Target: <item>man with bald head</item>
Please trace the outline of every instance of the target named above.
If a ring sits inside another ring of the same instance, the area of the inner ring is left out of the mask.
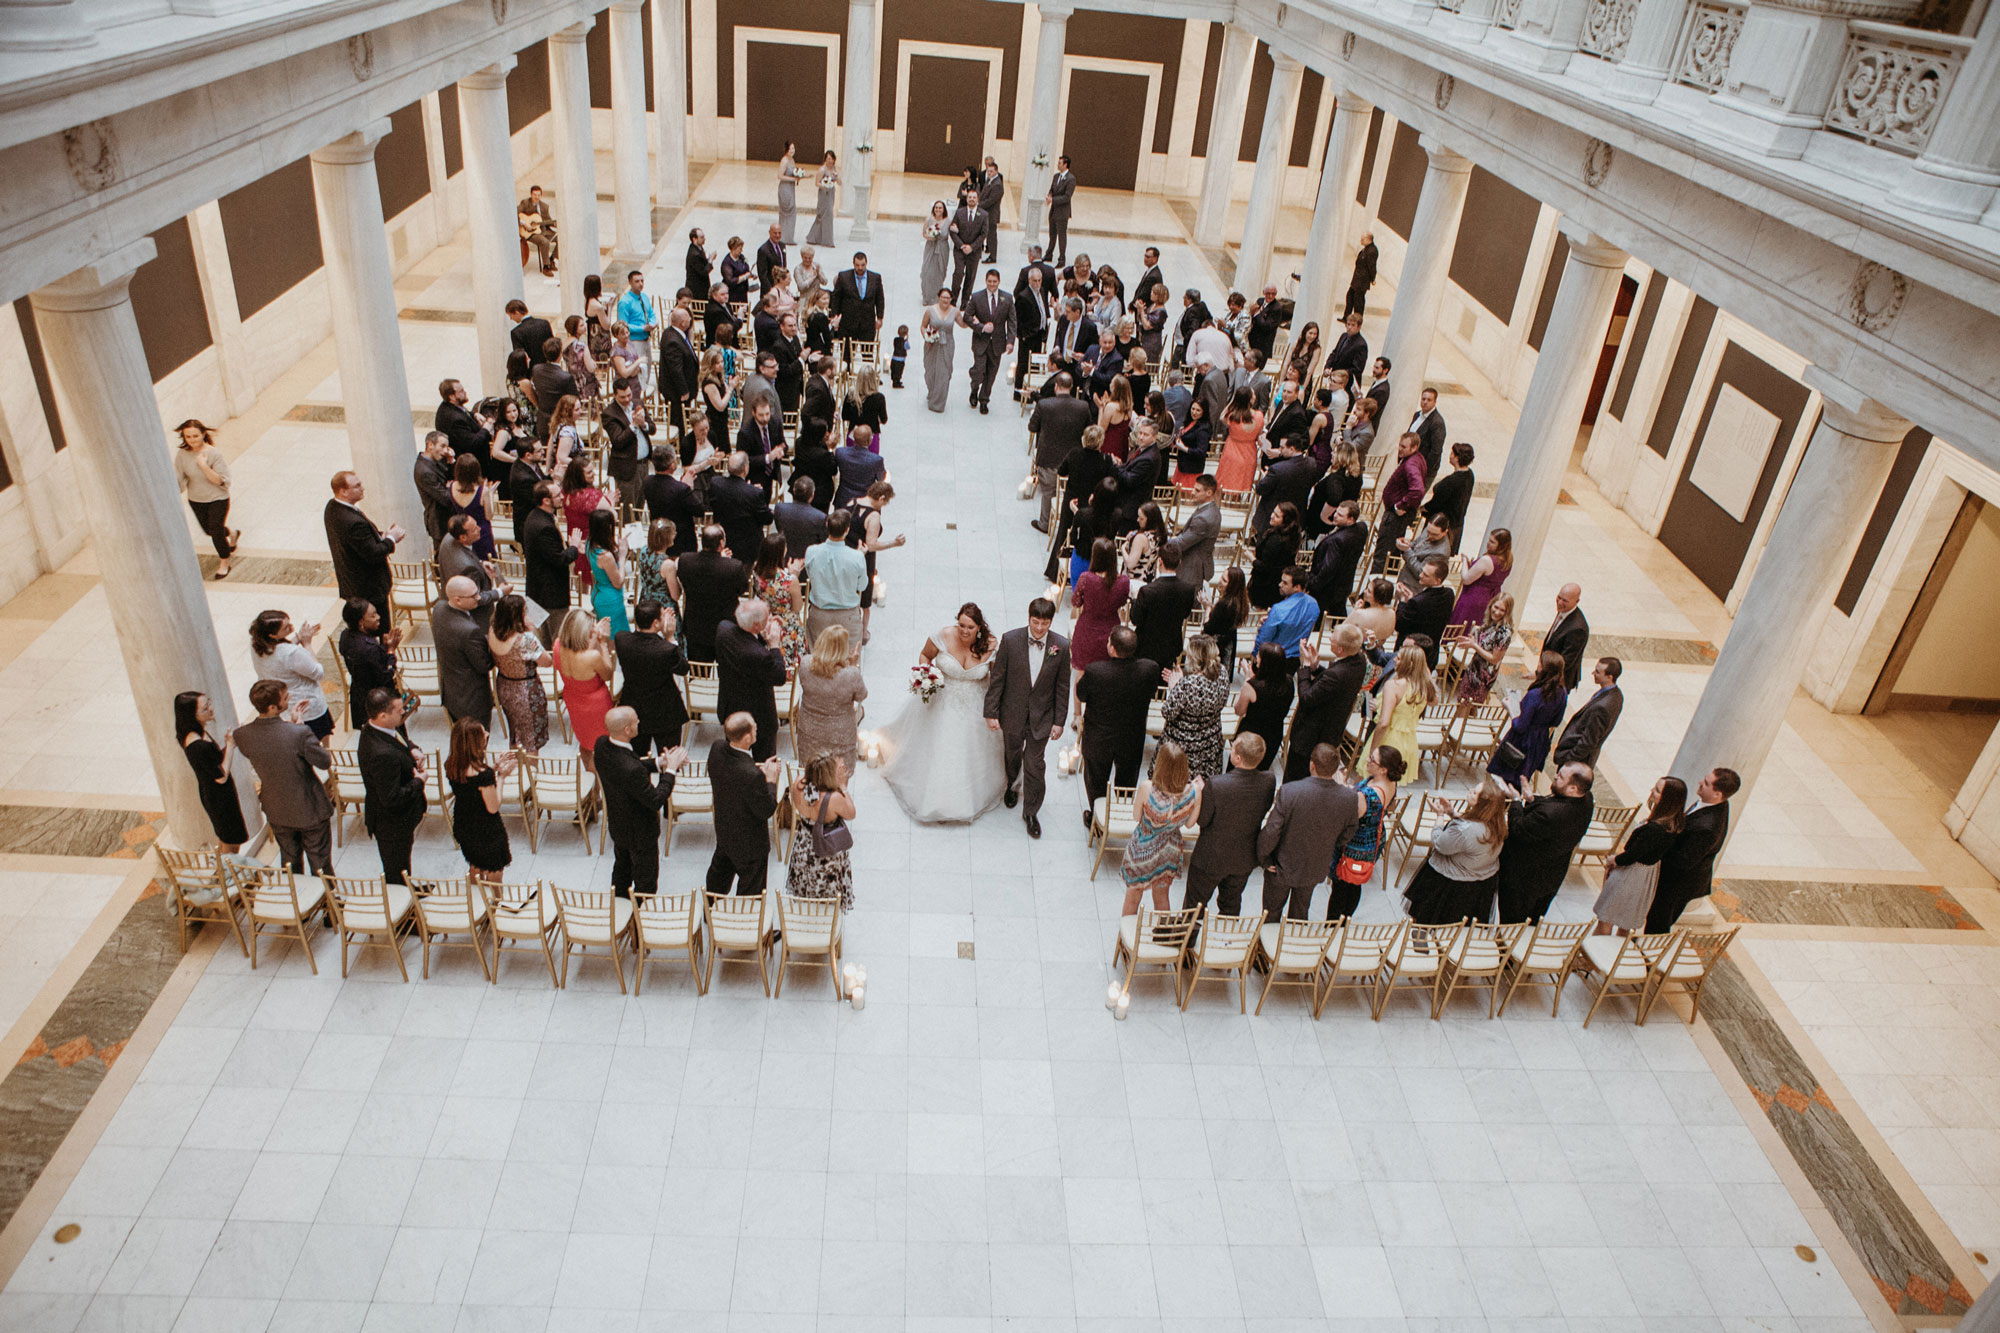
[[[1558,652],[1565,661],[1565,682],[1567,690],[1574,691],[1582,679],[1582,665],[1589,644],[1590,632],[1588,623],[1579,605],[1582,589],[1574,582],[1562,586],[1556,597],[1556,616],[1542,641],[1542,650]]]
[[[658,892],[660,816],[674,788],[674,773],[686,760],[686,749],[677,746],[652,757],[639,755],[633,743],[640,729],[636,709],[620,705],[605,714],[605,734],[595,741],[593,753],[596,774],[604,796],[606,823],[614,850],[611,880],[614,894],[621,897]]]
[[[493,701],[490,675],[494,666],[485,631],[475,614],[480,605],[481,591],[471,579],[462,575],[447,579],[443,596],[432,608],[431,619],[442,701],[452,721],[465,717],[475,718],[484,726],[490,726]]]

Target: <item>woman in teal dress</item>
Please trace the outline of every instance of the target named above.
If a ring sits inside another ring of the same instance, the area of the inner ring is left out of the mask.
[[[1183,827],[1192,823],[1199,808],[1204,781],[1191,777],[1187,755],[1175,741],[1163,740],[1156,753],[1150,779],[1140,780],[1134,794],[1135,827],[1125,846],[1120,871],[1127,890],[1120,915],[1136,915],[1143,897],[1150,892],[1155,910],[1168,911],[1170,888],[1183,862]]]
[[[609,623],[611,635],[627,632],[630,627],[626,612],[615,515],[608,508],[592,511],[588,529],[588,556],[591,575],[593,610],[597,617]]]

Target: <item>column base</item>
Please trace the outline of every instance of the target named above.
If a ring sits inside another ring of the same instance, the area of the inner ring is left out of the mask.
[[[1813,134],[1823,127],[1821,119],[1771,112],[1723,92],[1712,97],[1706,110],[1707,122],[1717,136],[1732,144],[1763,156],[1791,160],[1802,158]]]
[[[1604,93],[1618,100],[1648,106],[1657,100],[1667,81],[1667,71],[1635,68],[1629,61],[1613,66],[1603,86]]]
[[[850,187],[850,202],[851,222],[848,236],[851,241],[871,240],[870,213],[871,186]]]
[[[2000,226],[2000,215],[1992,207],[2000,181],[1983,173],[1958,173],[1947,168],[1933,168],[1920,160],[1909,175],[1900,193],[1902,203],[1912,211],[1940,216],[1958,221],[1978,222],[1995,213],[1991,225]]]

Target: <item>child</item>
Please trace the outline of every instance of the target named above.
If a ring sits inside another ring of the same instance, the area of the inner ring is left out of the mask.
[[[902,385],[902,377],[909,348],[909,326],[905,324],[899,326],[892,343],[892,355],[890,363],[890,370],[892,387],[900,389]]]

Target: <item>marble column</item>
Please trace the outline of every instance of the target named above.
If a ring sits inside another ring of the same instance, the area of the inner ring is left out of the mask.
[[[687,202],[689,193],[687,122],[688,75],[686,52],[686,0],[653,0],[654,102],[657,131],[656,168],[656,204],[663,209],[676,209]]]
[[[1800,682],[1807,652],[1843,577],[1910,423],[1834,376],[1814,366],[1803,378],[1822,393],[1822,411],[1670,770],[1693,787],[1713,766],[1730,767],[1741,776],[1745,793],[1753,787]],[[1745,802],[1740,795],[1734,805],[1739,821]]]
[[[1390,445],[1415,413],[1428,368],[1438,314],[1459,229],[1472,163],[1426,133],[1419,141],[1427,156],[1427,167],[1405,257],[1397,283],[1388,327],[1376,354],[1388,357],[1391,363],[1391,395],[1379,419],[1378,433]]]
[[[2000,16],[1989,6],[1972,47],[1966,55],[1953,82],[1924,151],[1915,164],[1915,172],[1898,187],[1904,203],[1914,211],[1974,222],[1988,213],[2000,186]]]
[[[646,123],[642,0],[614,0],[609,9],[615,202],[614,207],[615,235],[614,252],[621,262],[640,263],[652,253],[651,205],[652,199]]]
[[[583,277],[601,270],[594,152],[585,37],[595,20],[586,19],[550,35],[547,45],[551,74],[551,97],[557,196],[553,209],[560,235],[559,286],[561,313],[580,313],[583,308]]]
[[[1340,92],[1328,144],[1303,263],[1293,323],[1294,335],[1308,322],[1319,323],[1324,345],[1331,346],[1336,310],[1344,301],[1343,277],[1347,274],[1346,246],[1349,216],[1356,191],[1373,106],[1352,93]]]
[[[1289,163],[1296,114],[1303,78],[1303,64],[1288,55],[1273,53],[1274,68],[1259,139],[1258,155],[1234,273],[1233,287],[1252,297],[1283,268],[1272,255],[1276,224],[1282,200],[1284,176]]]
[[[82,11],[82,6],[69,0],[0,0],[0,51],[37,52],[72,49],[93,45],[96,38]]]
[[[381,119],[310,154],[318,223],[324,257],[352,465],[366,486],[368,514],[381,526],[397,523],[408,533],[424,533],[423,505],[413,480],[416,433],[401,341],[387,234],[383,224],[374,153],[390,122]]]
[[[471,274],[479,359],[476,391],[480,397],[502,396],[506,391],[505,364],[511,348],[507,302],[526,298],[516,216],[517,198],[505,80],[516,61],[509,57],[464,77],[457,85],[466,186],[467,220],[472,256]]]
[[[196,269],[208,322],[213,335],[218,370],[229,415],[242,416],[253,408],[258,390],[249,372],[249,348],[240,313],[219,203],[212,200],[187,215]]]
[[[1194,237],[1198,246],[1219,247],[1225,239],[1225,228],[1239,152],[1256,44],[1254,35],[1233,24],[1226,26],[1205,153],[1203,183],[1197,206]]]
[[[1488,526],[1510,530],[1514,563],[1507,584],[1519,603],[1527,602],[1578,433],[1628,256],[1624,251],[1566,220],[1561,225],[1570,247],[1548,326],[1512,439]]]
[[[1048,208],[1045,200],[1060,149],[1060,108],[1068,21],[1073,11],[1066,6],[1044,3],[1038,7],[1040,26],[1038,33],[1032,97],[1030,107],[1027,160],[1023,173],[1021,216],[1024,248],[1042,243]],[[1036,158],[1046,159],[1036,166]]]
[[[89,520],[97,564],[174,845],[190,849],[212,840],[213,833],[173,727],[173,697],[182,689],[208,692],[217,716],[211,730],[218,736],[236,722],[236,704],[226,677],[201,573],[174,477],[171,454],[129,293],[131,276],[156,253],[153,241],[143,238],[31,294],[32,306],[69,439],[76,482]],[[247,771],[237,782],[251,828],[261,822]]]
[[[840,166],[851,221],[848,237],[857,243],[871,238],[869,220],[876,113],[876,67],[875,34],[878,0],[849,0],[845,64],[845,99],[842,118],[843,144]]]

